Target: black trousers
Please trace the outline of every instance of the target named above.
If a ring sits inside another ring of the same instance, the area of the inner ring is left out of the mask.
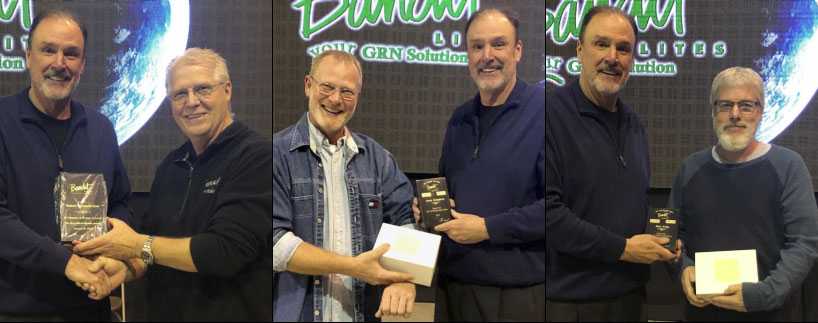
[[[509,288],[464,284],[441,277],[436,290],[435,322],[458,322],[463,321],[474,322],[545,322],[545,284],[541,284],[519,288]]]
[[[571,302],[546,300],[546,321],[551,322],[605,321],[614,322],[619,322],[626,321],[630,322],[637,321],[644,321],[643,310],[643,306],[645,299],[645,292],[644,288],[639,288],[631,292],[616,298],[604,300],[584,302]]]
[[[108,306],[96,306],[73,309],[58,313],[42,314],[18,314],[0,313],[0,322],[112,322],[112,314],[110,310],[110,303],[106,300],[103,301]]]

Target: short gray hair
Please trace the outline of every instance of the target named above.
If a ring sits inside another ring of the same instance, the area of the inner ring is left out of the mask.
[[[763,80],[759,74],[750,68],[736,66],[724,70],[717,74],[712,83],[709,105],[713,105],[717,99],[721,90],[726,87],[749,86],[757,92],[760,100],[759,104],[763,108],[765,105]]]
[[[360,83],[358,87],[363,87],[363,74],[361,64],[357,58],[353,55],[347,52],[338,50],[327,50],[313,58],[310,68],[309,75],[314,76],[314,73],[319,65],[324,59],[328,57],[332,57],[342,62],[346,63],[351,64],[356,67],[359,73],[361,85]]]
[[[193,48],[188,48],[183,54],[173,59],[168,65],[166,73],[166,87],[169,91],[172,70],[178,66],[188,66],[193,65],[212,69],[215,79],[221,82],[230,82],[230,77],[226,61],[223,57],[211,49]]]

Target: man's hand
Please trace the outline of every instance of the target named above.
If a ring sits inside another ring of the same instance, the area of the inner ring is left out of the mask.
[[[450,198],[451,212],[454,219],[438,225],[434,227],[434,230],[446,233],[450,239],[460,244],[475,244],[490,238],[486,227],[485,218],[472,214],[460,213],[454,210],[455,201]]]
[[[683,248],[683,243],[681,239],[677,239],[676,247],[674,257],[675,257],[673,261],[673,262],[677,262],[681,259],[682,255],[681,255]]]
[[[92,264],[89,268],[89,271],[96,273],[102,271],[108,276],[110,281],[114,286],[118,286],[125,282],[129,272],[128,266],[123,262],[119,260],[103,256],[99,256]]]
[[[73,241],[74,247],[74,252],[81,255],[100,255],[125,261],[131,258],[139,258],[140,256],[142,245],[148,236],[138,234],[124,222],[115,218],[107,218],[111,228],[106,234],[91,240],[83,242],[77,241]]]
[[[669,261],[674,259],[677,257],[661,245],[669,242],[669,238],[660,238],[653,235],[645,234],[638,234],[626,240],[626,246],[619,260],[629,262],[646,264],[650,264],[656,261]]]
[[[90,298],[98,300],[108,296],[112,290],[119,286],[125,281],[128,274],[128,267],[121,261],[103,256],[99,256],[88,268],[88,270],[93,273],[101,273],[108,277],[108,290],[104,293],[98,293],[95,295],[89,294]],[[81,283],[77,282],[76,285],[86,291],[91,291],[93,285],[86,283]]]
[[[111,284],[110,280],[104,272],[91,272],[89,269],[92,264],[91,260],[72,254],[64,270],[66,277],[73,281],[80,287],[89,293],[89,297],[96,300],[100,300],[107,296],[114,287]]]
[[[384,244],[370,251],[362,253],[354,258],[355,263],[349,275],[363,280],[369,284],[374,285],[379,285],[396,283],[401,282],[407,282],[413,279],[410,274],[390,271],[383,268],[379,262],[380,257],[387,252],[389,248],[389,244]]]
[[[684,269],[681,276],[681,282],[683,291],[688,300],[691,305],[698,307],[703,307],[708,305],[711,303],[706,299],[700,297],[696,295],[695,290],[692,284],[695,280],[695,266],[689,266]]]
[[[381,318],[382,316],[397,315],[407,317],[412,313],[416,294],[415,285],[412,283],[395,283],[385,287],[382,297],[380,306],[378,310],[375,314],[375,318]]]
[[[412,207],[413,214],[415,221],[415,222],[418,226],[422,226],[422,219],[420,210],[418,205],[418,201],[417,198],[413,198]]]
[[[742,284],[733,284],[728,287],[725,291],[723,295],[713,296],[715,297],[710,297],[710,302],[714,305],[726,309],[741,312],[747,312],[743,299],[742,288]]]

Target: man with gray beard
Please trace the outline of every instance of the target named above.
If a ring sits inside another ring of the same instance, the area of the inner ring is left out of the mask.
[[[108,200],[107,216],[130,222],[130,211],[127,204],[130,194],[130,184],[118,150],[117,139],[111,122],[95,109],[87,108],[72,98],[84,70],[88,50],[87,31],[81,20],[69,11],[58,9],[40,13],[33,21],[26,51],[26,64],[32,85],[14,95],[0,98],[0,301],[0,321],[111,321],[110,305],[107,294],[122,282],[128,269],[125,263],[101,256],[95,262],[73,253],[70,246],[61,243],[59,218],[55,219],[54,183],[60,172],[103,174]]]
[[[758,321],[801,321],[800,286],[812,267],[818,246],[818,214],[809,172],[799,154],[786,148],[757,141],[755,137],[764,109],[763,80],[754,70],[741,67],[733,67],[720,72],[713,81],[709,103],[711,107],[714,131],[719,140],[716,145],[693,154],[684,161],[673,185],[670,204],[680,212],[680,239],[684,241],[681,284],[689,303],[685,309],[686,319],[692,321]],[[721,296],[696,296],[693,285],[695,278],[694,252],[738,250],[756,249],[759,282],[730,285]]]

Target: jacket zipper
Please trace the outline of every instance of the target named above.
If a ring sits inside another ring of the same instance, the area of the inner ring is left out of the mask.
[[[618,158],[620,165],[623,169],[627,169],[627,163],[624,157],[625,133],[624,129],[625,125],[625,120],[622,120],[626,117],[620,108],[617,113],[619,114],[618,119],[617,130],[617,134],[614,135],[618,137],[618,139],[616,142]]]
[[[191,185],[194,168],[193,166],[188,159],[189,155],[189,152],[182,161],[184,161],[187,165],[189,169],[188,177],[188,181],[186,191],[184,197],[182,206],[179,211],[178,215],[181,216],[186,207],[189,195],[189,193]]]
[[[622,114],[618,117],[620,118],[617,126],[616,133],[606,130],[605,132],[607,133],[609,138],[615,146],[615,151],[616,159],[620,167],[624,169],[627,168],[627,162],[624,156],[624,148],[625,134],[623,130],[625,126],[625,121],[621,119],[627,117]],[[604,129],[608,129],[607,128],[602,120],[592,114],[586,113],[581,113],[584,115],[593,119],[601,125]]]
[[[473,151],[472,160],[476,160],[479,156],[479,149],[481,141],[481,137],[483,138],[487,138],[490,130],[494,127],[493,126],[502,115],[506,113],[509,108],[508,106],[504,106],[502,111],[494,118],[487,129],[485,134],[480,134],[479,131],[480,126],[479,125],[479,118],[477,118],[477,125],[476,130],[477,134],[477,142],[474,150]]]

